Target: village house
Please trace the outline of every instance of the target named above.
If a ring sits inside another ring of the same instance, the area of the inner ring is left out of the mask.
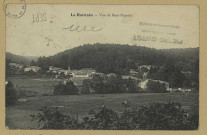
[[[116,77],[116,74],[112,73],[110,73],[106,75],[108,76],[106,77]]]
[[[48,72],[54,73],[58,73],[59,70],[64,70],[61,68],[56,67],[52,66],[49,66],[49,68]]]
[[[191,92],[192,90],[191,89],[179,88],[176,90],[183,92]]]
[[[98,72],[94,73],[94,75],[105,76],[105,74],[103,73]]]
[[[66,70],[60,69],[62,70],[58,70],[57,73],[59,74],[63,73],[65,76],[69,74],[69,72],[70,71]]]
[[[9,67],[12,68],[16,68],[23,69],[23,64],[11,63],[9,63]]]
[[[145,68],[146,69],[150,70],[152,66],[150,65],[142,65],[137,67],[139,68],[137,69],[141,70]]]
[[[41,68],[37,66],[32,66],[24,68],[24,72],[33,71],[34,72],[38,72]]]
[[[138,78],[133,76],[127,75],[122,75],[122,79],[132,79],[138,81],[136,80],[140,80],[140,81],[142,80]]]
[[[68,70],[63,69],[58,67],[50,66],[49,65],[49,70],[46,72],[54,73],[55,74],[59,74],[60,76],[61,73],[65,75],[65,76],[69,75],[73,75],[72,74],[69,66],[68,69]]]
[[[139,73],[133,69],[130,69],[129,73],[131,76],[135,76]]]
[[[91,68],[82,68],[84,69],[76,70],[72,70],[71,73],[72,71],[72,76],[75,77],[92,77],[96,72],[97,71]]]
[[[72,72],[72,76],[75,77],[89,77],[88,73],[81,71],[77,70],[73,70]]]
[[[150,79],[144,80],[143,80],[137,85],[143,89],[146,89],[147,88],[147,84],[149,80]]]
[[[149,72],[144,72],[143,75],[143,80],[146,80]]]
[[[65,70],[63,69],[58,67],[50,66],[48,71],[46,72],[55,73],[53,74],[57,74],[61,75],[59,74],[64,74],[66,77],[66,75],[70,75],[72,77],[92,77],[96,72],[97,71],[91,68],[85,68],[78,70],[71,70],[69,66],[68,69],[69,70]],[[58,77],[60,76],[56,76]]]

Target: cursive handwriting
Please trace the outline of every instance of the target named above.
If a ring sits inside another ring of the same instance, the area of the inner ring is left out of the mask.
[[[96,32],[100,31],[104,28],[97,28],[93,26],[91,27],[87,27],[89,26],[84,25],[84,27],[82,27],[79,25],[75,26],[75,24],[73,24],[70,26],[62,29],[66,29],[70,31],[81,32],[85,31],[88,32],[86,31]]]

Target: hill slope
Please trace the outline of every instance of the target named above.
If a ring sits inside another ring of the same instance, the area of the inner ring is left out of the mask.
[[[136,46],[123,45],[113,44],[97,44],[91,45],[85,45],[74,48],[57,54],[53,56],[47,57],[40,57],[38,60],[37,65],[43,67],[47,67],[52,65],[66,69],[69,65],[73,69],[78,69],[90,67],[95,69],[99,72],[108,73],[122,73],[132,68],[137,68],[138,65],[145,65],[143,64],[149,65],[160,66],[173,63],[174,64],[182,65],[182,68],[185,67],[185,70],[192,70],[192,65],[195,61],[199,59],[199,48],[177,49],[167,49],[159,50],[151,48]]]
[[[22,64],[28,65],[28,63],[29,65],[32,60],[37,61],[38,57],[36,56],[22,56],[13,54],[9,52],[6,52],[6,60],[7,60],[11,62]]]

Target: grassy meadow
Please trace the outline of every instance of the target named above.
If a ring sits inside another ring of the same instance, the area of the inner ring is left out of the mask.
[[[194,93],[140,93],[106,94],[94,94],[72,95],[56,96],[52,96],[53,90],[53,86],[62,80],[54,80],[46,78],[44,79],[30,78],[24,76],[18,77],[6,78],[12,81],[17,91],[22,91],[20,90],[28,91],[26,97],[21,97],[16,105],[7,107],[6,112],[6,124],[8,128],[13,129],[37,129],[37,121],[31,121],[30,115],[37,114],[40,108],[46,106],[52,108],[59,107],[60,111],[66,114],[70,113],[72,115],[84,116],[92,109],[97,110],[103,104],[119,113],[123,108],[121,104],[123,101],[127,101],[133,104],[140,106],[144,105],[148,105],[153,102],[160,102],[173,101],[181,103],[184,109],[186,109],[190,111],[194,111],[193,105],[198,104],[198,94]],[[30,95],[28,94],[33,93]]]
[[[8,82],[8,80],[12,81],[12,82],[14,86],[17,91],[17,92],[20,96],[21,97],[31,97],[36,96],[49,95],[53,95],[53,91],[54,85],[56,85],[63,80],[58,79],[40,78],[34,78],[22,75],[20,76],[16,75],[18,76],[7,77],[6,79]]]

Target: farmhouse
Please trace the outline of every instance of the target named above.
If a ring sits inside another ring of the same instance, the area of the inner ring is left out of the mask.
[[[24,68],[24,72],[33,71],[34,72],[38,72],[41,68],[37,66],[32,66]]]
[[[139,73],[133,69],[129,69],[131,70],[129,72],[131,76],[135,76]]]
[[[141,87],[142,89],[146,89],[147,88],[147,84],[149,80],[149,79],[141,81],[138,85],[140,86],[138,87]]]
[[[83,71],[77,70],[73,70],[72,72],[72,76],[75,77],[89,77],[88,73],[87,73]]]
[[[116,77],[116,74],[112,73],[110,73],[106,75],[108,76],[106,77]]]
[[[76,70],[72,70],[71,73],[72,71],[72,76],[75,77],[92,77],[96,72],[97,71],[91,68],[82,68],[84,69]]]
[[[127,75],[122,75],[122,79],[130,79],[130,78],[137,81],[138,80],[142,80],[138,78],[133,76]]]
[[[62,70],[58,70],[57,73],[59,74],[63,73],[65,76],[69,74],[69,72],[70,71],[66,70],[60,69]]]
[[[176,90],[183,92],[191,92],[192,90],[191,89],[179,88]]]
[[[59,70],[64,70],[62,69],[57,67],[51,66],[50,65],[48,72],[57,73],[58,73]]]
[[[12,68],[16,68],[23,69],[23,65],[21,64],[13,63],[9,63],[9,67]]]
[[[150,65],[142,65],[137,67],[139,68],[137,69],[141,70],[145,68],[146,69],[150,70],[152,66]]]
[[[147,76],[149,72],[144,72],[143,75],[143,80],[146,80],[147,78]]]

